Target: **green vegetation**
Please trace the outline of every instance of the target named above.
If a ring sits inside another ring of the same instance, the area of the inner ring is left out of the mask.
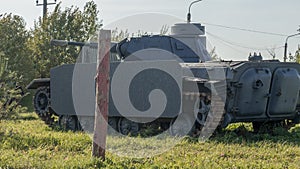
[[[29,31],[26,28],[26,24],[23,18],[19,16],[11,14],[0,14],[0,40],[1,38],[0,48],[6,60],[6,71],[3,76],[5,77],[9,75],[10,73],[15,72],[14,77],[18,76],[18,79],[12,79],[8,78],[4,80],[1,78],[2,83],[4,81],[8,83],[13,83],[17,82],[24,86],[34,77],[34,73],[32,60],[29,56],[30,52],[27,47],[26,44],[30,35]]]
[[[96,30],[100,27],[100,23],[98,23],[98,12],[96,4],[92,1],[86,3],[86,4],[82,12],[78,7],[73,6],[64,10],[60,8],[61,3],[59,3],[51,14],[45,20],[41,18],[35,24],[33,32],[32,30],[32,35],[29,39],[27,46],[31,52],[30,58],[32,58],[36,73],[37,73],[36,77],[49,77],[50,68],[54,67],[58,65],[71,63],[75,63],[77,58],[80,51],[80,48],[72,46],[64,48],[51,46],[49,41],[52,39],[58,39],[63,40],[85,42],[90,38],[95,35]]]
[[[98,12],[96,4],[92,1],[86,3],[85,7],[82,11],[77,7],[73,6],[65,9],[61,9],[61,3],[58,4],[53,12],[48,14],[48,15],[45,19],[39,18],[35,23],[33,28],[29,30],[26,28],[26,24],[23,18],[20,16],[12,14],[0,14],[0,37],[1,41],[0,46],[0,76],[1,74],[0,81],[4,81],[3,77],[12,72],[20,79],[5,79],[5,82],[17,83],[24,88],[32,79],[40,77],[48,77],[49,75],[50,68],[63,64],[74,63],[79,53],[80,49],[75,47],[61,48],[56,48],[50,45],[50,39],[63,39],[77,41],[87,41],[90,37],[95,35],[95,33],[101,25],[98,21]],[[5,63],[6,72],[3,73],[3,67]]]
[[[7,58],[5,58],[3,52],[0,52],[0,77],[2,80],[2,75],[3,77],[5,71],[7,68]]]
[[[292,58],[296,61],[294,62],[300,63],[300,46],[299,44],[298,49],[295,53],[295,56]]]
[[[186,138],[173,148],[162,154],[147,158],[133,158],[119,157],[116,155],[108,152],[106,162],[91,157],[91,140],[89,136],[81,132],[64,132],[57,129],[52,129],[47,126],[33,113],[22,114],[17,120],[4,120],[0,122],[0,168],[98,168],[102,167],[109,168],[299,168],[300,164],[300,126],[295,127],[288,131],[281,129],[276,130],[272,135],[268,134],[251,134],[251,125],[247,124],[238,124],[229,126],[226,130],[215,136],[209,141],[202,143],[192,138]],[[117,140],[109,138],[108,141]],[[128,146],[124,142],[124,147]]]
[[[48,15],[45,19],[39,18],[35,23],[34,28],[27,30],[25,20],[20,16],[12,14],[0,14],[0,37],[1,41],[0,46],[0,120],[17,117],[17,112],[23,112],[26,110],[18,105],[32,105],[27,103],[32,99],[24,96],[30,94],[24,89],[34,78],[49,77],[50,68],[63,64],[74,63],[80,51],[80,48],[74,47],[61,48],[50,46],[50,39],[63,39],[77,41],[87,41],[92,36],[94,36],[96,31],[101,25],[98,21],[98,12],[96,4],[92,1],[89,2],[87,2],[83,10],[73,6],[65,9],[61,9],[61,3],[58,4],[53,12],[48,14]],[[23,97],[27,98],[24,100],[19,100]],[[32,110],[32,107],[28,106],[26,107]]]
[[[0,52],[0,121],[3,119],[12,118],[16,118],[18,114],[18,113],[27,111],[26,110],[26,108],[24,108],[18,104],[20,100],[21,96],[21,91],[17,88],[17,83],[12,83],[15,82],[20,81],[21,78],[17,76],[16,72],[9,71],[7,67],[8,63],[8,59],[4,56],[4,54]]]

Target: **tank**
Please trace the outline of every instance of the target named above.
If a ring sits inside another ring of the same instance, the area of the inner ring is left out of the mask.
[[[232,123],[243,122],[252,122],[255,131],[265,124],[280,125],[287,128],[299,122],[299,112],[300,68],[299,64],[282,62],[275,60],[263,60],[261,56],[251,56],[248,61],[211,61],[206,48],[205,27],[198,23],[181,23],[173,26],[169,36],[154,35],[128,38],[118,43],[111,43],[110,83],[109,119],[108,124],[118,132],[124,135],[136,135],[143,126],[158,126],[163,130],[167,130],[173,135],[179,135],[183,133],[196,134],[204,128],[208,130],[213,130],[217,127],[224,128]],[[59,125],[68,130],[88,130],[93,128],[95,107],[95,85],[97,44],[60,41],[53,41],[52,44],[58,44],[83,46],[90,51],[90,55],[82,56],[79,63],[58,66],[51,69],[49,78],[34,79],[26,88],[36,90],[33,100],[35,111],[47,124],[53,124],[55,115],[57,116]],[[161,114],[135,113],[128,105],[132,105],[140,112],[147,112],[151,107],[151,92],[157,89],[164,92],[164,96],[157,94],[152,101],[161,102],[165,99],[167,102]],[[125,78],[131,69],[146,66],[153,68],[138,73],[130,82]],[[124,77],[116,73],[123,69]],[[124,88],[125,83],[129,85],[129,89]],[[165,72],[155,68],[165,68]],[[147,52],[141,55],[139,51]],[[171,71],[171,76],[165,73]],[[76,76],[80,77],[76,82]],[[127,91],[130,93],[125,97]]]

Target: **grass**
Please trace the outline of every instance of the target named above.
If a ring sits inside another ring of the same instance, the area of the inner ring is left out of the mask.
[[[144,158],[135,158],[121,157],[108,151],[106,161],[91,157],[91,152],[92,142],[89,136],[82,132],[64,132],[57,129],[53,129],[47,126],[32,113],[21,114],[20,119],[14,120],[6,120],[0,121],[0,168],[154,168],[152,169],[161,168],[299,168],[300,164],[300,126],[295,127],[289,131],[278,129],[274,131],[272,135],[268,134],[252,134],[250,124],[235,124],[230,126],[225,130],[206,142],[199,142],[195,139],[191,138],[186,138],[180,141],[176,146],[161,154],[152,157]],[[134,143],[127,139],[110,136],[107,143],[112,147],[120,146],[125,156],[127,147],[129,155],[133,149],[128,146],[131,144],[137,149],[141,149],[145,146],[149,146],[148,142],[153,140],[146,141],[141,138],[137,138],[138,142]],[[154,147],[149,148],[154,150],[161,146],[165,146],[158,143],[153,143]],[[175,141],[170,138],[169,142]]]

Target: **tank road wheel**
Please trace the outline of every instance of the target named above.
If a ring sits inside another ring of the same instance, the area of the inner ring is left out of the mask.
[[[197,122],[202,126],[204,126],[206,120],[209,112],[211,108],[210,109],[211,104],[210,106],[210,101],[206,100],[205,100],[202,98],[198,98],[195,104],[195,105],[194,109],[198,112],[197,115]]]
[[[45,123],[45,124],[49,125],[53,125],[54,124],[54,120],[53,113],[49,112],[44,113],[46,114],[39,115],[40,119],[44,121]]]
[[[129,120],[126,118],[120,118],[118,122],[118,129],[121,134],[126,135],[136,136],[138,133],[140,129],[139,124],[130,120]]]
[[[174,118],[176,119],[173,119],[170,123],[169,131],[170,135],[175,136],[180,136],[178,137],[184,136],[188,134],[189,135],[191,135],[194,129],[195,128],[191,126],[195,126],[191,123],[191,121],[186,118],[182,117],[180,119]]]
[[[38,115],[46,114],[46,112],[49,112],[50,102],[50,91],[48,87],[40,87],[42,88],[38,88],[35,94],[33,101],[35,110]]]
[[[108,129],[108,133],[112,134],[118,132],[118,118],[113,117],[109,117],[108,120],[108,125],[109,125]]]
[[[190,101],[193,102],[194,102],[194,111],[196,118],[195,130],[194,131],[193,136],[198,136],[201,132],[208,118],[209,114],[211,111],[211,94],[209,93],[199,93],[198,92],[197,97],[192,97],[194,98]],[[216,124],[214,125],[218,125],[220,124]]]
[[[165,131],[169,129],[170,125],[169,124],[171,123],[167,122],[161,122],[160,125],[160,129],[163,131]]]
[[[78,129],[78,125],[76,116],[63,115],[59,117],[59,124],[63,129],[64,130],[69,131],[67,130],[76,131]]]
[[[42,120],[45,121],[46,124],[52,124],[54,121],[53,116],[52,118],[53,114],[50,110],[50,91],[49,87],[42,87],[38,88],[35,94],[33,99],[34,107],[35,111]]]

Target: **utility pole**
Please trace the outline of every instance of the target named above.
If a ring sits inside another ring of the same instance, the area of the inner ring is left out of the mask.
[[[300,31],[299,33],[287,36],[284,47],[284,62],[286,62],[287,58],[288,43],[288,39],[295,36],[299,36],[300,35]],[[300,30],[300,29],[298,30],[299,32]]]
[[[56,4],[56,0],[54,0],[54,3],[48,3],[47,0],[43,0],[43,3],[41,4],[40,5],[38,0],[36,0],[36,6],[43,6],[43,19],[45,19],[47,15],[47,6],[50,5],[55,5]]]
[[[187,22],[190,23],[191,21],[191,9],[192,5],[201,1],[203,0],[196,0],[194,1],[190,4],[187,16]]]

